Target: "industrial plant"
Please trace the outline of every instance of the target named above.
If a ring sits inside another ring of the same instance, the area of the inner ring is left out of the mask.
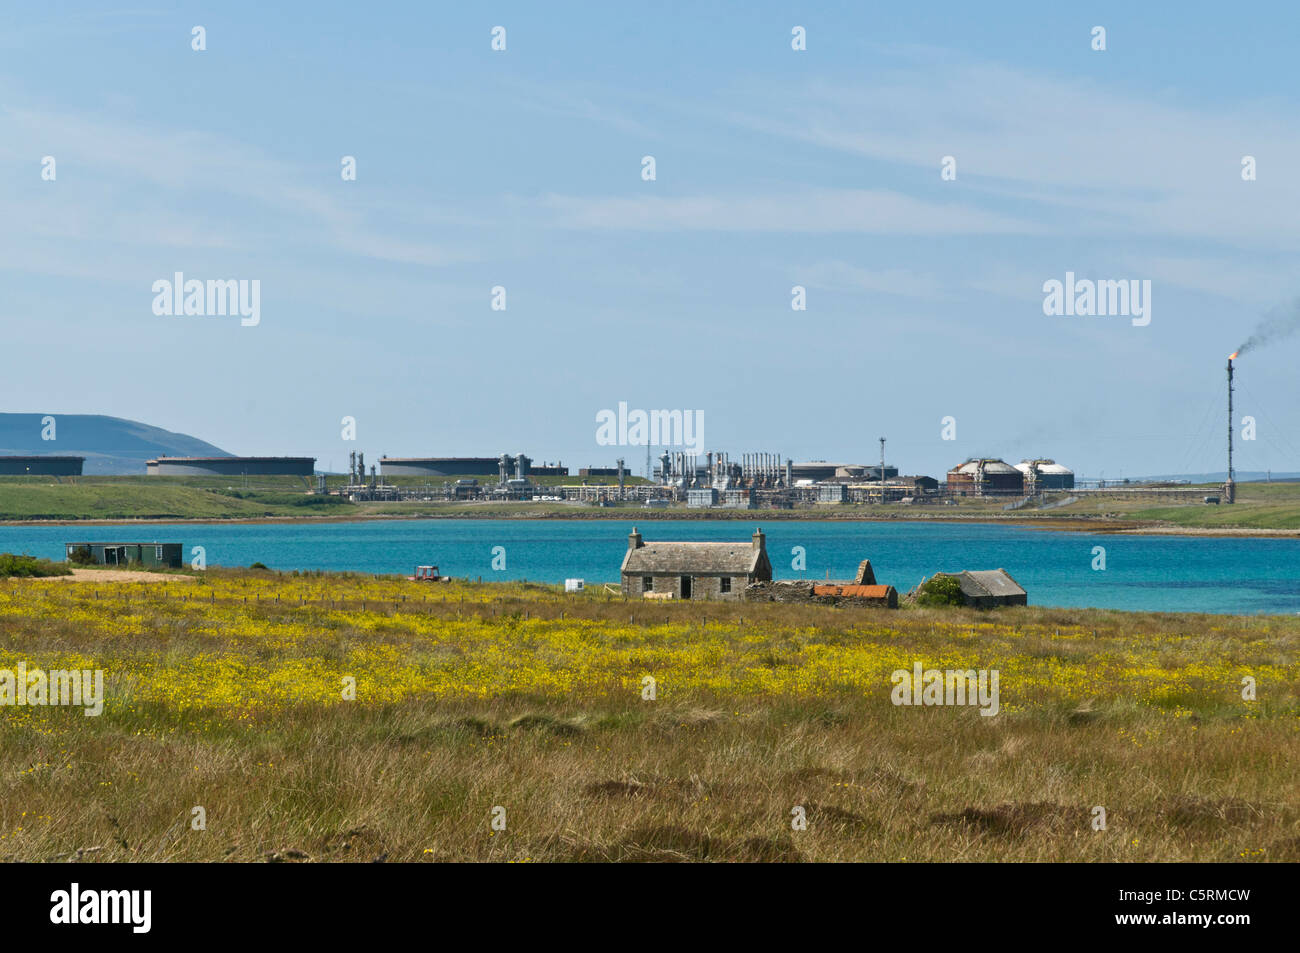
[[[246,490],[252,477],[298,477],[308,493],[340,496],[352,502],[550,502],[608,506],[633,504],[654,508],[680,506],[690,510],[828,509],[865,505],[935,506],[965,502],[993,504],[1005,510],[1065,505],[1095,494],[1185,502],[1233,502],[1235,485],[1230,429],[1227,480],[1218,496],[1178,483],[1080,480],[1071,468],[1047,456],[1028,457],[1015,464],[997,456],[971,456],[953,465],[941,478],[906,472],[886,459],[886,438],[879,438],[878,459],[870,463],[841,460],[799,460],[776,451],[712,450],[699,454],[667,449],[646,455],[644,475],[633,474],[624,458],[575,468],[519,452],[487,456],[382,456],[368,466],[364,451],[351,451],[345,478],[316,469],[317,458],[302,456],[154,456],[145,462],[150,477],[240,477]],[[80,477],[83,473],[81,456],[0,454],[0,476]],[[1228,360],[1229,408],[1231,414],[1233,363]]]
[[[879,461],[870,463],[817,460],[799,461],[775,451],[732,452],[720,449],[698,454],[664,449],[656,459],[648,453],[644,478],[633,475],[622,458],[612,466],[584,466],[572,478],[570,468],[558,462],[538,465],[527,453],[504,453],[494,457],[381,457],[367,469],[363,452],[351,452],[346,483],[333,490],[357,501],[386,500],[423,500],[569,502],[603,504],[638,502],[648,506],[684,505],[691,509],[781,509],[860,504],[926,505],[967,497],[1015,501],[1074,491],[1087,492],[1070,469],[1047,457],[1028,458],[1015,466],[993,457],[970,458],[951,468],[943,482],[929,475],[905,474],[885,459],[885,438],[879,438]],[[324,492],[324,477],[317,477]]]
[[[905,471],[886,460],[886,439],[880,436],[876,461],[797,459],[772,450],[690,452],[646,447],[645,470],[635,476],[623,458],[575,468],[519,452],[485,456],[381,456],[368,467],[364,451],[350,452],[346,477],[316,471],[317,458],[304,456],[158,455],[145,461],[149,477],[241,477],[247,490],[249,477],[299,477],[308,493],[342,496],[350,501],[551,502],[606,506],[633,504],[658,508],[680,506],[692,510],[824,509],[844,506],[893,504],[905,506],[951,505],[962,501],[993,504],[1007,510],[1028,506],[1055,507],[1097,493],[1186,502],[1220,502],[1220,496],[1178,483],[1080,480],[1069,467],[1048,456],[1026,457],[1016,464],[995,456],[973,456],[956,463],[940,478]],[[81,477],[83,456],[0,454],[0,475]],[[1235,485],[1231,427],[1228,446],[1228,476],[1221,493],[1224,502],[1233,502]],[[1234,355],[1228,361],[1228,410],[1232,413]]]

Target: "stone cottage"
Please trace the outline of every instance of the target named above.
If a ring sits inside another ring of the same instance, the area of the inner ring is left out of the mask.
[[[622,591],[625,595],[681,599],[738,599],[748,585],[772,580],[772,569],[765,547],[765,535],[757,528],[749,542],[645,542],[635,526],[629,536],[629,544],[621,568]]]

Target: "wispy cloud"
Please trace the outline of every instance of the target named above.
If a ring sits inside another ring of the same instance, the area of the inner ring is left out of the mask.
[[[1300,128],[1263,102],[1194,108],[1147,95],[1111,90],[1091,81],[1060,79],[988,64],[931,62],[927,68],[900,71],[871,86],[816,80],[800,87],[767,89],[763,114],[728,103],[717,103],[718,118],[772,136],[924,171],[937,185],[940,157],[951,155],[957,159],[958,180],[945,186],[968,200],[998,198],[1015,202],[1021,214],[1054,231],[1205,238],[1235,244],[1300,243],[1300,220],[1291,211],[1300,199],[1300,179],[1286,172],[1300,163]],[[1260,169],[1258,182],[1242,182],[1241,158],[1255,155]]]
[[[201,131],[161,129],[137,122],[76,114],[7,109],[0,116],[10,133],[0,145],[0,159],[14,179],[38,180],[40,155],[53,154],[58,164],[58,184],[46,185],[38,196],[30,192],[0,197],[0,215],[40,236],[145,248],[226,248],[257,255],[283,249],[286,243],[301,251],[315,250],[432,267],[473,260],[478,256],[463,242],[440,244],[421,238],[425,222],[438,212],[408,202],[409,219],[396,202],[382,198],[370,200],[341,182],[333,189],[303,183],[339,176],[335,168],[325,173],[266,156],[261,150]]]
[[[804,286],[834,291],[862,291],[935,301],[949,299],[953,296],[942,289],[942,281],[935,275],[902,268],[880,269],[867,269],[834,259],[794,269]]]
[[[677,198],[655,197],[587,197],[552,194],[544,196],[539,203],[554,214],[553,223],[559,227],[646,230],[685,230],[888,234],[933,235],[1032,234],[1041,229],[1032,223],[966,205],[916,199],[895,191],[854,189],[804,189],[773,194],[705,195]]]

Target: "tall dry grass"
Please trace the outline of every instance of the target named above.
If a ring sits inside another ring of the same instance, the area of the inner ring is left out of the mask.
[[[0,857],[16,860],[206,861],[1003,860],[1300,860],[1300,708],[1296,620],[1029,609],[1002,612],[843,610],[803,606],[643,605],[517,585],[429,587],[389,580],[216,573],[198,585],[130,584],[115,593],[67,583],[13,582],[0,586],[0,648],[6,659],[95,658],[110,672],[109,706],[99,719],[68,709],[0,709]],[[772,681],[822,655],[865,648],[922,659],[968,657],[1026,675],[1021,686],[1004,682],[1004,712],[990,719],[971,709],[894,707],[887,682],[836,683],[769,693],[720,689],[701,672],[665,665],[655,702],[640,696],[641,668],[577,693],[520,690],[488,697],[410,695],[388,703],[299,701],[190,707],[113,689],[112,673],[147,660],[159,677],[186,672],[201,692],[228,661],[248,659],[272,671],[311,659],[329,667],[390,650],[418,671],[444,666],[472,676],[479,648],[455,635],[456,618],[480,617],[516,661],[547,671],[574,665],[562,636],[574,618],[595,619],[610,651],[661,652],[678,643],[709,646],[712,672]],[[1242,702],[1236,683],[1240,671],[1268,671],[1257,702]],[[1132,691],[1175,673],[1182,693]],[[1093,830],[1093,809],[1105,807],[1107,830]],[[191,827],[196,805],[206,810],[206,831]],[[806,830],[791,829],[794,808],[804,808]],[[505,830],[490,826],[496,806],[505,810]]]

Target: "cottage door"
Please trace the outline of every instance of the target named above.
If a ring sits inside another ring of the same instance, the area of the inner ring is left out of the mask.
[[[690,576],[684,575],[680,577],[680,590],[682,599],[692,599],[692,580]]]

